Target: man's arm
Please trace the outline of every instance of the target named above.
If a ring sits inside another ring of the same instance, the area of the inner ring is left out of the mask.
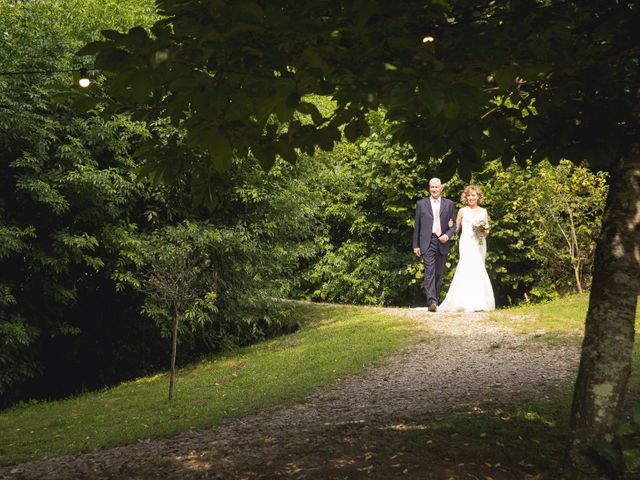
[[[416,204],[416,209],[414,229],[413,236],[413,251],[415,255],[419,257],[421,253],[419,246],[419,242],[420,220],[420,204],[418,201]]]
[[[447,222],[447,229],[440,238],[441,243],[445,243],[455,234],[456,230],[456,215],[455,206],[452,201],[447,199],[447,203],[449,204],[447,209],[449,214]]]

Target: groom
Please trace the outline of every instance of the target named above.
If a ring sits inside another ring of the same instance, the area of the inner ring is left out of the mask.
[[[422,257],[424,264],[424,283],[427,299],[428,311],[435,312],[437,308],[444,269],[444,265],[450,249],[450,239],[455,232],[455,222],[456,214],[454,202],[441,196],[443,186],[439,178],[432,178],[429,182],[429,188],[430,196],[419,200],[416,205],[415,225],[413,235],[413,249],[415,256]]]

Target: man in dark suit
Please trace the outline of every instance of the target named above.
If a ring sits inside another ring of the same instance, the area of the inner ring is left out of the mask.
[[[439,293],[441,288],[445,262],[450,249],[450,239],[455,232],[455,224],[456,214],[454,202],[441,196],[443,186],[439,178],[432,178],[429,182],[429,188],[430,196],[419,200],[416,205],[416,213],[413,237],[413,249],[415,256],[422,257],[424,264],[424,283],[427,299],[428,310],[435,313],[439,300]]]

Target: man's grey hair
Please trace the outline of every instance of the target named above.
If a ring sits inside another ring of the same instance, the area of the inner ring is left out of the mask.
[[[428,184],[429,184],[430,187],[432,184],[433,183],[441,184],[442,183],[440,179],[436,177],[434,177],[430,179]]]

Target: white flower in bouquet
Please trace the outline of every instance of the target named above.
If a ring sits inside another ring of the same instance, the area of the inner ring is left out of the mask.
[[[478,240],[478,245],[482,245],[484,241],[484,233],[490,229],[490,227],[487,221],[483,219],[477,220],[472,224],[472,228],[474,233]]]

